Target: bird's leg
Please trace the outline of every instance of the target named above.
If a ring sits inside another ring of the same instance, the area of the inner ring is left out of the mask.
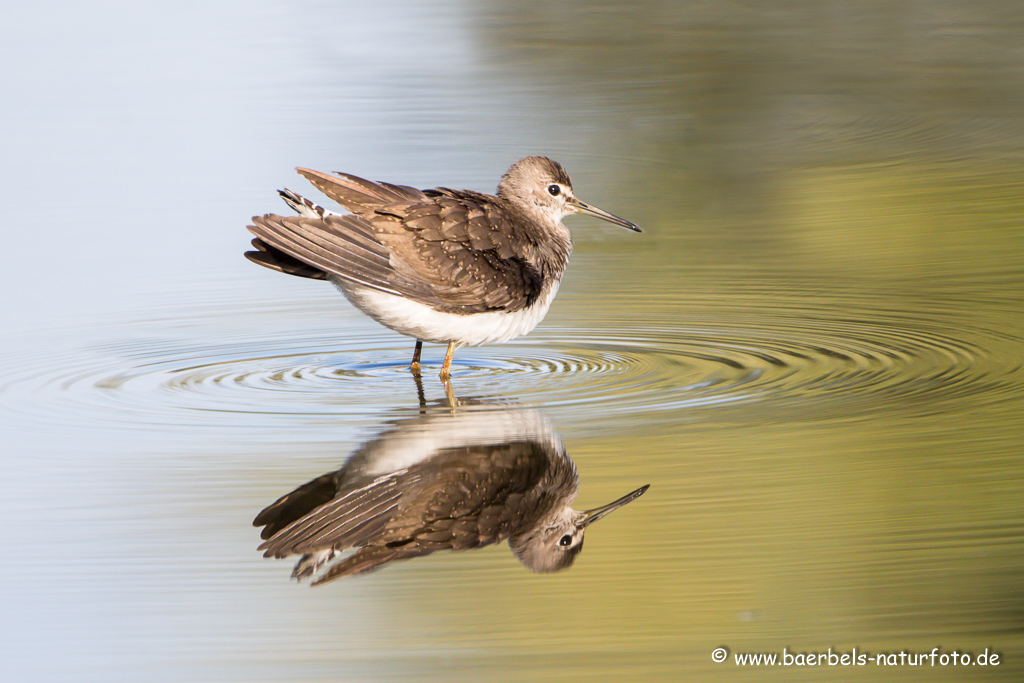
[[[446,356],[440,373],[440,378],[446,382],[450,377],[450,367],[456,346],[456,341],[450,341],[448,345]]]
[[[421,354],[423,343],[421,340],[417,340],[412,361],[410,365],[410,369],[413,374],[419,376],[421,367],[420,362]]]
[[[458,405],[458,401],[454,394],[451,382],[449,378],[443,378],[442,381],[449,407],[454,412]]]

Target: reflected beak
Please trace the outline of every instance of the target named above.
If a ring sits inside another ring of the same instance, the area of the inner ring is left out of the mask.
[[[641,496],[650,486],[646,485],[613,502],[595,509],[584,511],[584,516],[580,524],[581,527],[586,527]]]
[[[635,224],[605,211],[601,209],[590,205],[574,197],[569,200],[568,204],[574,207],[580,213],[588,214],[636,232],[642,232],[641,228]]]

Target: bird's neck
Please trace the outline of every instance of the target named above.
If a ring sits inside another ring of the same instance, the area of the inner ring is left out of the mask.
[[[556,223],[558,231],[552,229],[545,241],[537,245],[537,260],[540,270],[543,274],[555,276],[560,278],[566,269],[572,248],[571,236],[568,229],[560,223]]]
[[[519,252],[518,256],[535,267],[545,277],[560,278],[566,268],[572,248],[571,234],[566,226],[546,213],[523,211],[527,220],[512,222],[522,231],[515,243]]]

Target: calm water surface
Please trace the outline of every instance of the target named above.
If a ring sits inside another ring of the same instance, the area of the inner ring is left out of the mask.
[[[787,680],[794,670],[738,668],[731,653],[834,652],[999,652],[999,667],[820,667],[797,674],[819,680],[1019,680],[1024,673],[1024,463],[1024,88],[1020,14],[1011,2],[856,7],[795,3],[562,6],[534,2],[365,6],[225,2],[140,9],[69,8],[56,19],[26,5],[14,19],[23,28],[2,49],[8,123],[0,139],[7,236],[0,385],[4,520],[2,655],[12,680],[623,680]],[[580,197],[644,226],[640,236],[576,216],[574,258],[548,319],[527,338],[457,353],[452,378],[455,394],[498,434],[516,416],[544,423],[574,462],[581,480],[576,508],[593,508],[649,482],[647,494],[588,530],[586,549],[567,572],[531,574],[503,546],[432,555],[313,589],[289,580],[292,561],[262,559],[253,517],[277,498],[383,440],[398,451],[432,447],[395,429],[422,421],[456,431],[468,408],[451,411],[436,375],[444,348],[428,346],[422,388],[406,370],[413,342],[374,324],[323,283],[285,278],[244,261],[250,215],[281,210],[275,188],[306,189],[291,167],[303,165],[426,187],[442,185],[490,191],[512,159],[545,153],[565,163]],[[710,660],[720,645],[731,652],[727,664]]]

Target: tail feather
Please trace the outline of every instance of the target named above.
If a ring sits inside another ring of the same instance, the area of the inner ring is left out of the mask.
[[[257,238],[252,240],[252,245],[257,250],[244,252],[245,257],[259,265],[286,274],[313,279],[328,280],[328,274],[324,271],[309,265],[270,245]]]
[[[297,563],[292,572],[292,578],[301,581],[314,575],[322,569],[324,565],[334,559],[338,553],[333,549],[328,549],[304,554]]]
[[[312,201],[286,188],[278,191],[278,193],[287,204],[301,216],[306,218],[323,219],[327,216],[332,215],[341,215],[336,212],[330,211],[318,205]]]
[[[261,242],[287,254],[296,260],[332,275],[390,293],[397,293],[389,280],[393,272],[387,249],[369,234],[370,228],[361,224],[362,219],[355,216],[330,216],[324,221],[298,217],[290,218],[269,214],[253,217],[253,224],[247,227]],[[263,260],[255,260],[263,266]]]

